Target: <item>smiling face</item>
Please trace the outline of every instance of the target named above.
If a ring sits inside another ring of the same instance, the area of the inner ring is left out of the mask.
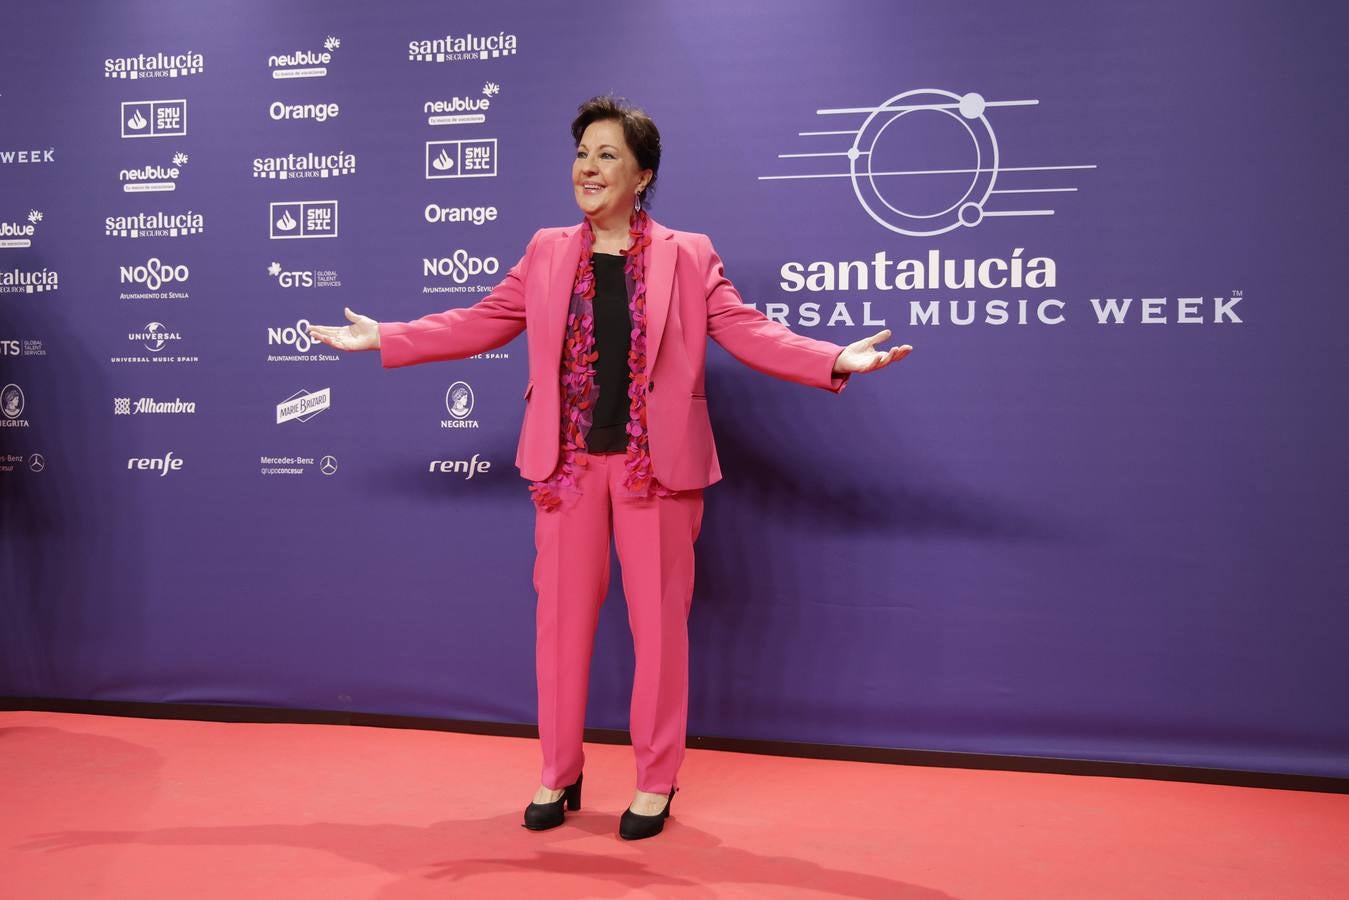
[[[601,222],[618,220],[625,221],[633,208],[636,195],[651,179],[652,170],[640,168],[634,153],[627,145],[621,123],[613,118],[592,122],[585,130],[578,145],[572,173],[576,202],[586,217]]]

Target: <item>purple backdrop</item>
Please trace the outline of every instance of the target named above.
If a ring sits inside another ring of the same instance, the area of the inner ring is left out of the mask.
[[[653,214],[668,226],[710,233],[744,297],[812,335],[847,343],[886,324],[917,349],[907,362],[831,396],[762,378],[714,350],[708,395],[727,479],[709,491],[692,622],[691,734],[1166,763],[1347,776],[1346,645],[1345,310],[1337,286],[1345,236],[1344,10],[1324,4],[793,4],[647,3],[611,15],[572,6],[249,2],[24,4],[6,10],[0,45],[0,694],[321,708],[532,723],[532,505],[511,463],[522,406],[523,342],[485,358],[384,373],[374,355],[338,358],[307,343],[300,320],[336,322],[344,305],[385,320],[471,303],[515,261],[536,227],[573,222],[568,124],[578,101],[612,89],[645,105],[661,126],[666,150]],[[624,729],[633,660],[625,612],[616,586],[599,624],[588,725]],[[471,410],[446,404],[454,382],[470,386]]]

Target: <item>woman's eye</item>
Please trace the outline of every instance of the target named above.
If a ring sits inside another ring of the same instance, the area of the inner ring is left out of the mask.
[[[615,158],[614,154],[608,152],[602,153],[602,157],[606,158],[611,159]]]

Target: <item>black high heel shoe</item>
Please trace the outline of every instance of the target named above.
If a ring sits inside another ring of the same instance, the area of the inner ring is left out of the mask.
[[[524,812],[523,826],[531,830],[546,830],[561,825],[565,821],[564,803],[569,810],[576,811],[580,809],[583,772],[575,783],[565,788],[563,794],[557,800],[550,803],[542,804],[531,802]]]
[[[630,809],[624,811],[620,821],[619,836],[626,840],[634,840],[652,837],[660,833],[663,828],[664,821],[669,815],[673,797],[678,789],[672,787],[664,809],[661,813],[650,815],[637,814]]]

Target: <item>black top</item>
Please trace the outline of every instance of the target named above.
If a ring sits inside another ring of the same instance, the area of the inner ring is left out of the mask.
[[[624,269],[625,256],[593,252],[592,263],[595,280],[595,295],[593,299],[595,348],[599,356],[595,364],[598,394],[593,412],[592,424],[586,439],[587,449],[590,453],[625,451],[627,444],[626,426],[629,420],[629,397],[630,371],[627,357],[630,346],[631,321]]]

